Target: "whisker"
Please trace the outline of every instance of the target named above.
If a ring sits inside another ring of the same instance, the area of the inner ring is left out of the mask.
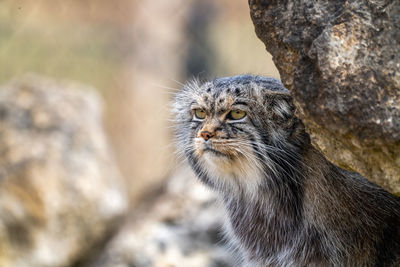
[[[246,148],[251,148],[251,144],[255,144],[259,146],[269,153],[274,152],[281,152],[294,158],[297,162],[301,163],[301,161],[296,160],[297,156],[296,154],[288,152],[282,149],[276,147],[270,146],[256,142],[246,142],[238,140],[231,140],[227,141],[223,141],[219,143],[225,143],[232,147],[236,145],[242,146]],[[297,183],[299,182],[293,177],[294,173],[290,173],[286,170],[278,163],[274,162],[276,164],[266,164],[275,175],[277,174],[276,166],[277,167],[290,178]],[[283,156],[277,153],[272,154],[291,168],[289,169],[293,171],[299,175],[304,178],[304,174],[294,166]],[[260,156],[263,161],[268,159],[269,163],[272,158],[257,151],[252,152]]]

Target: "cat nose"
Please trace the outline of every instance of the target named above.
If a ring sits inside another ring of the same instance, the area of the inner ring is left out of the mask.
[[[203,131],[199,134],[203,137],[204,141],[205,139],[206,141],[214,136],[214,133],[212,133],[207,131]]]

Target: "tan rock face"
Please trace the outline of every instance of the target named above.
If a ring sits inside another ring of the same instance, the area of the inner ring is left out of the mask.
[[[398,27],[400,20],[400,1],[357,1],[333,0],[320,2],[310,1],[271,1],[249,0],[250,11],[257,35],[265,44],[267,49],[273,56],[283,82],[292,93],[301,118],[306,125],[315,146],[321,149],[325,156],[339,166],[359,172],[365,176],[393,193],[400,193],[400,53],[400,34]]]
[[[127,208],[127,198],[121,178],[110,155],[101,124],[101,108],[98,97],[88,88],[71,84],[61,84],[36,76],[30,76],[0,87],[0,266],[63,266],[74,263],[84,253],[95,246],[104,235],[113,228]]]

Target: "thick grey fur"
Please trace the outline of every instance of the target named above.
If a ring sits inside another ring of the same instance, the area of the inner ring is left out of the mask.
[[[313,147],[302,123],[295,115],[295,108],[289,93],[277,79],[249,75],[232,76],[202,83],[195,81],[188,83],[176,96],[174,106],[178,152],[186,158],[201,181],[218,193],[227,215],[225,229],[230,245],[241,253],[244,266],[400,266],[400,200],[355,172],[350,172],[335,166]],[[239,109],[246,112],[246,117],[238,122],[222,116],[231,109]],[[195,108],[201,108],[208,114],[205,120],[198,120],[193,113]],[[216,134],[208,141],[202,139],[199,133],[205,129]]]

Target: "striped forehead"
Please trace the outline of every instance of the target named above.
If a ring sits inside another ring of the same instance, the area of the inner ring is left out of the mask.
[[[236,88],[224,87],[212,87],[212,85],[205,85],[197,96],[197,103],[204,108],[211,112],[225,111],[231,107],[235,102],[238,96],[240,96],[239,91],[242,92],[240,89]]]

